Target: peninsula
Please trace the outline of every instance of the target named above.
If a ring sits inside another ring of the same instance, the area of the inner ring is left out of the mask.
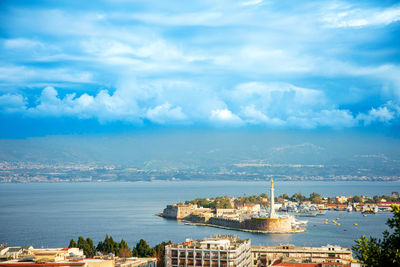
[[[160,215],[165,218],[169,218],[184,221],[189,224],[208,226],[229,229],[251,232],[264,233],[266,234],[271,233],[294,233],[305,232],[306,228],[301,228],[295,221],[294,217],[285,215],[279,215],[275,212],[274,203],[274,186],[273,179],[271,179],[269,206],[268,214],[265,210],[263,212],[260,204],[252,204],[243,203],[241,206],[237,207],[232,203],[228,203],[223,206],[234,207],[232,208],[204,207],[197,204],[178,204],[168,205]],[[268,202],[268,199],[262,199],[262,201]]]

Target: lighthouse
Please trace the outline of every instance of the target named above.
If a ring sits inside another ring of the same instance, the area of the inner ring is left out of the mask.
[[[277,215],[274,208],[274,185],[272,177],[271,179],[270,196],[270,205],[269,218],[277,218]]]

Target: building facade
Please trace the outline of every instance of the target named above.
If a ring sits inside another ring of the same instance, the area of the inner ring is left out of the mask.
[[[165,246],[165,267],[178,267],[183,266],[187,267],[191,266],[195,267],[199,266],[222,267],[234,266],[237,267],[244,267],[251,266],[251,244],[250,240],[240,240],[235,236],[217,236],[212,238],[208,238],[200,241],[187,240],[186,242],[179,244],[173,244]]]
[[[352,252],[349,248],[343,248],[339,246],[329,245],[318,247],[300,247],[292,245],[281,245],[277,246],[254,246],[251,248],[252,256],[252,266],[256,267],[273,266],[278,262],[283,263],[314,263],[319,264],[326,263],[330,263],[338,265],[349,264],[353,261]]]

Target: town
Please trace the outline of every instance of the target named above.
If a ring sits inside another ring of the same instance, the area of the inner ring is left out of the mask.
[[[92,161],[84,163],[70,162],[52,162],[20,161],[0,160],[0,183],[46,183],[69,182],[103,182],[126,181],[160,181],[215,180],[260,181],[260,177],[277,178],[281,181],[400,181],[400,176],[396,175],[378,175],[374,173],[361,173],[357,170],[350,170],[345,174],[332,169],[333,167],[323,165],[279,164],[260,165],[248,164],[236,164],[220,167],[220,169],[211,168],[194,168],[190,167],[176,168],[170,166],[150,167],[154,165],[152,161],[146,162],[145,167],[143,164],[129,165],[106,164]],[[316,172],[309,172],[313,168]],[[269,168],[264,169],[265,165]],[[275,173],[270,175],[267,173]]]
[[[291,245],[267,246],[251,246],[251,240],[239,240],[237,236],[225,235],[223,236],[215,236],[201,240],[186,239],[185,242],[174,244],[170,242],[163,247],[161,257],[155,257],[156,254],[146,256],[146,244],[138,243],[137,247],[146,257],[132,257],[131,253],[125,255],[111,246],[100,251],[93,255],[94,249],[88,255],[88,247],[84,243],[81,247],[55,248],[35,248],[31,246],[21,247],[0,246],[0,267],[29,267],[33,266],[40,267],[63,266],[100,267],[157,267],[164,266],[168,267],[189,266],[215,266],[226,267],[230,266],[243,267],[251,267],[274,266],[279,267],[290,266],[329,267],[333,266],[344,267],[363,266],[353,258],[351,249],[333,245],[329,245],[318,247],[302,247]]]

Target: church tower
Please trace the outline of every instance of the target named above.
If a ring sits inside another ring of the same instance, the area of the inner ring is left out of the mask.
[[[277,215],[274,208],[274,183],[272,178],[271,177],[271,181],[270,196],[270,205],[269,218],[277,218]]]

